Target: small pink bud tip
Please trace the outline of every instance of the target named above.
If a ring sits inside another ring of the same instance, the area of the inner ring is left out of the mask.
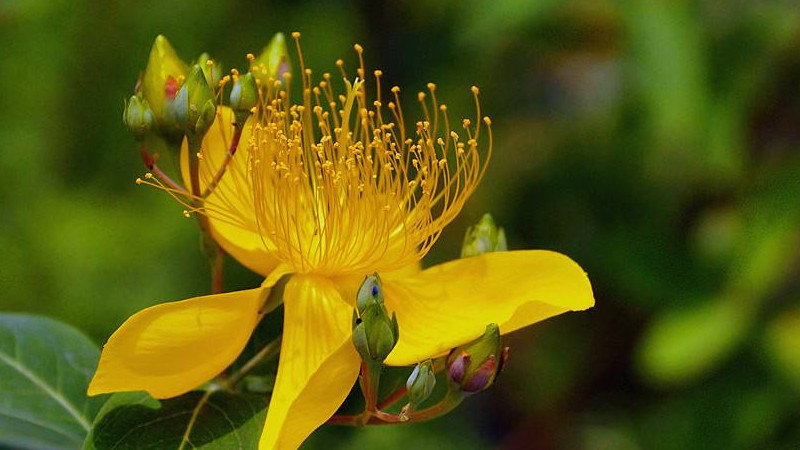
[[[453,381],[460,383],[463,379],[467,368],[470,362],[470,356],[466,352],[463,351],[455,358],[450,366],[449,371],[450,376]]]
[[[466,382],[461,385],[464,392],[475,392],[480,391],[488,387],[491,382],[494,375],[497,364],[496,356],[490,355],[487,359],[472,375]]]
[[[166,98],[173,100],[175,99],[180,86],[177,80],[172,76],[168,76],[164,86],[165,94]]]
[[[502,372],[505,368],[508,362],[509,354],[509,347],[504,347],[502,350],[500,360],[498,371],[498,374]]]

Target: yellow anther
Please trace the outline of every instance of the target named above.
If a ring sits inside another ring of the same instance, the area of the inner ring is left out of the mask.
[[[424,101],[426,94],[423,92],[418,92],[417,96],[419,101]]]
[[[141,178],[137,178],[135,181],[136,184],[139,185],[143,183],[143,180]]]
[[[251,63],[253,63],[255,59],[255,55],[251,53],[248,53],[246,56],[247,60]]]
[[[434,83],[430,82],[428,83],[427,84],[427,88],[431,91],[435,91],[436,87],[436,85]]]
[[[394,86],[391,88],[391,92],[395,93],[399,93],[400,92],[400,88],[398,86]]]
[[[375,77],[381,77],[383,74],[381,70],[375,70],[374,73]]]
[[[344,63],[342,59],[337,59],[338,60],[334,63],[338,66],[341,67],[345,64]]]
[[[355,45],[354,43],[354,48],[358,53],[362,53],[363,51],[363,49],[361,45],[356,43]]]
[[[145,178],[149,180],[149,179],[153,178],[153,177],[152,173],[149,173],[149,172],[145,174]]]
[[[446,104],[441,104],[439,107],[441,111],[446,111],[447,109],[447,108]]]
[[[487,116],[486,115],[483,119],[487,126],[490,126],[491,124],[491,119]]]
[[[301,37],[301,33],[296,31],[295,31],[291,33],[291,34],[294,39],[299,39]]]
[[[479,88],[477,86],[473,86],[472,85],[471,90],[473,93],[473,94],[478,95],[479,93]]]

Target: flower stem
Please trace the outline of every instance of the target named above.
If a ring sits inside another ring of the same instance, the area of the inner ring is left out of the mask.
[[[147,169],[155,175],[159,180],[170,188],[184,194],[188,194],[188,191],[183,187],[174,181],[161,169],[157,165],[144,144],[141,144],[139,148],[140,154]]]
[[[404,384],[402,387],[385,398],[378,406],[378,410],[384,410],[391,407],[404,397],[405,397],[407,393],[407,389]]]
[[[212,258],[211,264],[212,278],[212,294],[218,294],[224,292],[224,262],[225,252],[218,244],[216,251]]]
[[[353,426],[376,425],[381,425],[403,423],[418,423],[433,419],[444,415],[450,412],[460,404],[464,397],[459,393],[449,392],[436,404],[428,408],[416,411],[409,411],[404,418],[396,414],[387,413],[379,409],[372,412],[365,418],[365,413],[354,415],[334,415],[327,422],[327,424]]]
[[[202,236],[203,248],[206,255],[209,259],[211,265],[212,279],[212,294],[222,293],[224,289],[223,280],[224,258],[225,252],[212,236],[209,220],[206,214],[195,214]],[[203,208],[203,202],[200,198],[201,190],[200,186],[199,163],[200,158],[198,154],[201,150],[202,137],[189,134],[187,138],[189,149],[189,165],[191,185],[191,192],[194,198],[193,205],[198,209]]]
[[[230,390],[234,389],[238,383],[256,367],[263,362],[264,362],[279,354],[281,346],[281,338],[279,337],[264,346],[256,355],[255,355],[249,360],[238,370],[222,382],[221,385],[222,389]]]

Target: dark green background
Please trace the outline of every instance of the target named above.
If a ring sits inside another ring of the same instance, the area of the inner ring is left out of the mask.
[[[187,61],[207,50],[227,66],[244,66],[246,52],[258,52],[274,32],[301,30],[308,62],[318,70],[334,70],[338,56],[353,62],[352,43],[364,44],[368,66],[383,69],[388,84],[401,84],[409,99],[429,81],[435,81],[453,116],[471,116],[469,85],[481,86],[484,109],[495,122],[495,155],[484,183],[429,256],[428,263],[456,258],[465,228],[488,210],[506,228],[511,248],[552,248],[574,257],[591,276],[598,304],[592,311],[565,315],[510,336],[511,364],[493,389],[468,400],[455,414],[429,424],[356,430],[326,427],[309,439],[308,448],[555,448],[618,449],[795,448],[800,442],[800,288],[797,269],[800,217],[800,5],[792,1],[654,1],[453,0],[225,2],[196,1],[0,0],[0,310],[37,312],[72,323],[100,343],[130,314],[151,304],[207,293],[209,278],[195,226],[167,196],[133,183],[144,172],[133,142],[120,123],[123,99],[130,94],[156,35],[163,32]],[[230,289],[253,285],[260,280],[231,261],[226,284]]]

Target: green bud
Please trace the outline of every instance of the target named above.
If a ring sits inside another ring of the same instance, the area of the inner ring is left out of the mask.
[[[281,33],[276,33],[267,45],[252,63],[251,71],[263,86],[268,82],[270,78],[274,80],[282,78],[283,74],[290,70],[287,44],[285,36]]]
[[[373,305],[383,305],[384,301],[384,293],[383,293],[381,280],[377,274],[373,274],[366,277],[359,289],[357,295],[356,303],[359,315],[363,315],[367,308]]]
[[[143,75],[141,88],[144,99],[148,102],[160,132],[168,137],[182,136],[182,131],[174,121],[174,114],[165,114],[165,108],[171,108],[168,104],[172,102],[177,94],[181,82],[185,77],[188,71],[188,67],[178,56],[174,49],[163,35],[158,35],[155,40],[150,53],[147,66]]]
[[[204,52],[198,58],[195,63],[201,67],[207,82],[211,86],[215,86],[222,79],[222,65],[218,62],[211,59],[209,54]]]
[[[503,229],[497,227],[491,215],[487,213],[483,216],[478,224],[468,229],[465,235],[461,253],[462,258],[480,255],[491,252],[503,251],[507,251],[507,244],[505,234]]]
[[[202,69],[199,65],[195,65],[175,98],[173,105],[176,122],[188,135],[203,136],[213,123],[216,115],[216,107],[214,94],[212,89],[207,82]]]
[[[406,384],[409,403],[403,409],[403,415],[411,410],[416,408],[429,398],[433,391],[436,383],[436,378],[431,360],[428,360],[417,365],[412,372],[408,379]]]
[[[152,112],[149,107],[147,101],[135,95],[125,102],[123,114],[123,121],[129,132],[133,134],[137,139],[141,139],[149,132],[153,125],[154,121]]]
[[[235,78],[230,95],[230,107],[234,110],[236,117],[236,123],[243,122],[251,113],[252,108],[256,106],[258,101],[258,88],[254,76],[249,72]]]
[[[367,277],[359,290],[357,297],[357,311],[354,316],[353,333],[353,339],[355,347],[365,362],[380,363],[387,357],[396,344],[399,336],[399,330],[395,313],[390,318],[383,302],[383,293],[379,277],[375,274]]]
[[[484,390],[492,385],[497,375],[506,363],[508,355],[508,348],[502,348],[498,324],[488,324],[483,335],[469,344],[453,349],[447,358],[447,369],[450,380],[457,385],[464,393],[472,393]]]

